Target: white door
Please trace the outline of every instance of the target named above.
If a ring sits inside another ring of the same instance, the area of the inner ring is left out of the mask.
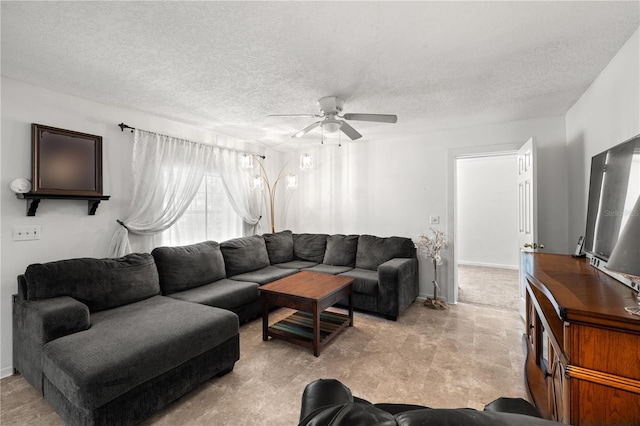
[[[518,221],[519,227],[518,236],[520,252],[530,252],[544,248],[544,245],[538,243],[537,234],[537,203],[536,180],[536,166],[535,141],[531,137],[518,151],[517,157],[518,165],[518,201],[519,205],[518,210],[519,217]],[[521,316],[525,319],[525,290],[522,260],[523,258],[521,254],[520,259],[520,280],[519,293],[520,297],[519,310]]]

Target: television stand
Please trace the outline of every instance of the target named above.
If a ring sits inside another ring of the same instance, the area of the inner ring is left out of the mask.
[[[590,265],[587,259],[555,254],[523,253],[522,270],[526,292],[526,329],[524,337],[527,353],[525,368],[525,381],[531,401],[537,406],[544,417],[576,426],[612,424],[630,425],[637,424],[640,417],[640,318],[627,313],[623,307],[635,304],[632,290]]]

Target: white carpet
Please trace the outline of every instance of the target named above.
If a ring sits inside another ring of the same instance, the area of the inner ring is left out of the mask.
[[[503,309],[517,311],[519,302],[519,279],[518,270],[464,265],[458,265],[458,302],[478,304]]]

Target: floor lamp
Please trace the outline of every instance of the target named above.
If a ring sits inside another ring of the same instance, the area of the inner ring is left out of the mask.
[[[254,175],[252,184],[253,190],[261,191],[265,184],[269,198],[270,222],[271,233],[275,233],[275,196],[278,183],[286,176],[286,188],[290,190],[294,190],[298,188],[298,177],[294,174],[289,174],[285,176],[285,170],[289,162],[282,167],[275,180],[271,182],[263,163],[259,157],[248,154],[244,154],[240,160],[240,167],[244,169],[249,169],[253,168],[253,160],[254,156],[260,168],[261,173]],[[303,168],[303,161],[301,158],[301,170],[307,170],[311,168],[311,158],[305,153],[305,164],[306,168]]]

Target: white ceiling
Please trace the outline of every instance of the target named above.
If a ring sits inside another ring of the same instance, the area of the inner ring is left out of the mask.
[[[362,141],[423,133],[482,124],[562,114],[568,110],[640,25],[639,1],[499,2],[20,2],[1,1],[1,67],[3,76],[111,105],[138,110],[198,126],[284,150],[320,141],[317,129],[300,140],[289,137],[314,121],[310,118],[273,118],[266,115],[284,113],[317,114],[316,99],[333,94],[345,98],[344,112],[398,114],[398,124],[349,122],[364,135]]]

